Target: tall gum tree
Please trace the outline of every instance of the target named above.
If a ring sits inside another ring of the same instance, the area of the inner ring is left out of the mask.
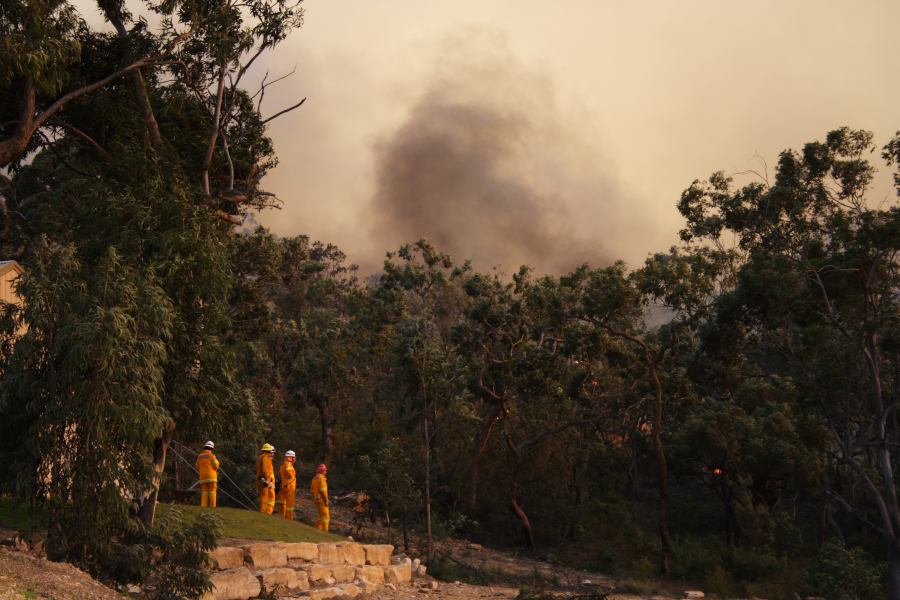
[[[762,329],[779,334],[776,345],[785,359],[780,371],[805,385],[808,405],[832,432],[833,456],[843,463],[869,500],[866,507],[831,489],[832,499],[883,538],[888,566],[887,598],[900,599],[900,518],[896,482],[897,411],[894,370],[900,277],[896,252],[900,249],[900,207],[897,202],[868,197],[875,170],[867,157],[876,151],[871,132],[843,128],[830,132],[824,141],[808,143],[799,151],[787,150],[780,154],[773,183],[762,181],[734,189],[731,180],[718,172],[707,181],[696,181],[683,195],[678,208],[688,221],[681,237],[718,244],[733,237],[746,257],[737,274],[739,300]],[[835,368],[846,371],[850,385],[837,402],[827,391]],[[896,166],[900,157],[900,133],[883,148],[882,155],[888,165]],[[840,360],[823,365],[816,357],[824,351]],[[895,170],[894,183],[900,195],[900,174]],[[818,347],[809,347],[809,341],[819,339]]]

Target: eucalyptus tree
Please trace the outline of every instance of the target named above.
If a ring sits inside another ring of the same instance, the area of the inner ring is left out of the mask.
[[[397,417],[402,420],[415,419],[420,427],[424,469],[421,486],[426,530],[426,554],[431,557],[433,550],[433,504],[436,457],[436,449],[440,446],[438,435],[445,417],[464,392],[464,368],[451,340],[451,331],[462,314],[464,298],[456,281],[469,270],[468,263],[456,268],[450,256],[440,252],[425,239],[401,246],[397,252],[388,253],[375,293],[375,300],[383,307],[381,327],[386,337],[388,375],[384,380],[393,394],[399,396]]]
[[[724,300],[743,309],[744,330],[765,338],[779,360],[769,362],[773,372],[790,379],[800,389],[805,408],[817,414],[831,433],[832,455],[843,464],[868,500],[865,504],[832,488],[830,498],[883,538],[888,565],[888,598],[900,599],[900,515],[895,474],[897,437],[895,364],[900,272],[897,260],[900,208],[895,200],[872,199],[868,194],[876,170],[866,156],[876,150],[871,133],[844,128],[830,132],[824,142],[807,143],[801,151],[786,150],[780,154],[773,183],[761,180],[735,189],[730,179],[717,172],[706,182],[697,181],[683,194],[679,208],[688,221],[681,237],[716,242],[733,238],[747,259],[738,272],[736,294]],[[883,147],[882,155],[889,166],[900,161],[900,134]]]
[[[120,2],[100,2],[118,34],[112,36],[87,29],[65,2],[4,3],[0,25],[10,32],[0,50],[6,94],[25,90],[28,111],[36,115],[22,134],[20,124],[3,124],[5,160],[13,169],[3,191],[9,208],[11,236],[28,273],[21,284],[25,305],[18,317],[28,330],[5,356],[2,413],[19,415],[17,462],[23,491],[48,496],[52,523],[47,547],[54,556],[67,556],[96,572],[113,570],[116,556],[133,556],[125,543],[131,530],[151,527],[169,441],[176,435],[187,438],[230,430],[238,433],[253,414],[252,399],[234,377],[235,348],[228,342],[228,297],[234,282],[231,263],[234,223],[245,210],[270,204],[273,198],[259,189],[259,180],[276,163],[258,101],[241,88],[241,78],[254,59],[283,39],[303,16],[298,3],[262,0],[246,3],[149,2],[162,16],[159,30],[131,16]],[[20,160],[31,150],[38,151],[30,163]],[[140,525],[128,519],[129,510],[140,518]]]
[[[665,410],[667,397],[662,367],[669,357],[707,316],[712,300],[720,288],[723,268],[729,261],[729,253],[703,248],[680,250],[673,248],[669,253],[650,256],[642,268],[629,274],[621,261],[609,267],[582,273],[577,284],[579,288],[579,318],[603,330],[611,337],[633,347],[645,369],[654,408],[649,420],[651,436],[656,456],[659,497],[658,526],[662,550],[660,567],[663,573],[670,573],[673,553],[669,522],[669,468],[663,441]],[[660,307],[669,320],[655,331],[649,331],[646,322],[647,309],[652,306]]]

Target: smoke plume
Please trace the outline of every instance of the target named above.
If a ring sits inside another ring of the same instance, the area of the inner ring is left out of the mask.
[[[560,108],[552,82],[537,71],[523,66],[510,54],[501,37],[484,31],[468,32],[444,43],[439,60],[401,126],[376,144],[376,187],[370,208],[372,245],[388,249],[424,237],[459,262],[470,258],[478,269],[497,267],[508,273],[527,263],[539,272],[560,273],[585,261],[597,265],[610,262],[605,241],[625,224],[622,197],[604,170],[605,162],[588,139],[590,127]]]

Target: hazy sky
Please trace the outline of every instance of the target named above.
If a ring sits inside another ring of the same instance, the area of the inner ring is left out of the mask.
[[[633,264],[673,243],[681,223],[674,204],[691,181],[720,169],[731,172],[760,167],[756,152],[773,165],[781,148],[799,147],[842,125],[872,130],[881,145],[900,127],[900,1],[764,0],[578,1],[306,0],[306,24],[270,55],[260,69],[277,76],[297,65],[296,74],[266,94],[265,115],[307,96],[305,106],[273,122],[270,130],[281,164],[264,184],[284,201],[284,208],[258,218],[280,235],[304,233],[339,245],[366,271],[378,266],[385,251],[424,235],[457,258],[472,257],[481,268],[501,263],[508,272],[524,261],[555,272],[587,259],[597,264],[620,257]],[[884,172],[877,194],[892,196]]]

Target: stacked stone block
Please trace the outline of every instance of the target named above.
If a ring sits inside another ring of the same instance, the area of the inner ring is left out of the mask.
[[[204,600],[250,600],[264,591],[275,593],[279,598],[303,600],[322,600],[352,598],[364,592],[371,592],[388,583],[396,585],[408,583],[412,577],[413,565],[409,558],[396,558],[392,561],[393,546],[350,542],[330,543],[305,543],[259,542],[238,547],[220,547],[209,553],[214,570],[210,575],[214,589],[204,596]]]

